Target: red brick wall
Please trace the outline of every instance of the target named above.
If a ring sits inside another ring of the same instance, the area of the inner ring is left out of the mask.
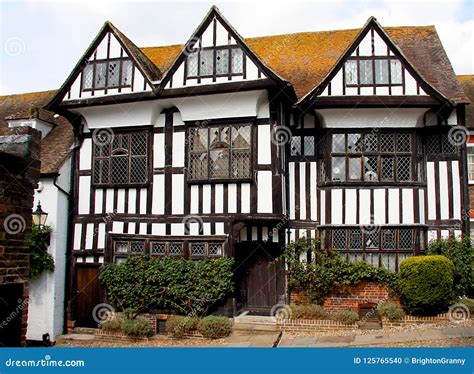
[[[352,308],[357,310],[360,304],[376,304],[382,301],[393,299],[389,287],[385,285],[372,282],[363,281],[355,285],[343,286],[326,298],[323,307],[329,311],[334,311]],[[307,304],[311,303],[311,299],[304,290],[292,290],[290,294],[290,304]]]
[[[38,132],[28,127],[10,129],[6,128],[0,128],[0,250],[0,285],[15,284],[23,284],[23,300],[19,301],[15,308],[16,312],[21,313],[22,327],[22,343],[25,344],[28,313],[29,249],[28,245],[31,232],[33,200],[33,196],[40,173],[39,149],[40,137]]]

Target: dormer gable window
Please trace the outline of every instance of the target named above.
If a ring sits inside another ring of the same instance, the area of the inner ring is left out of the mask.
[[[116,59],[100,60],[93,60],[88,62],[83,71],[82,80],[82,90],[89,90],[111,88],[121,88],[130,87],[132,83],[132,78],[133,64],[129,58],[114,58]]]
[[[186,77],[191,78],[226,77],[243,75],[244,56],[242,50],[236,45],[226,45],[228,46],[208,47],[199,49],[194,51],[188,55],[186,65]]]
[[[344,74],[346,86],[350,87],[365,86],[389,86],[402,85],[402,66],[399,60],[393,56],[378,57],[372,56],[366,57],[356,57],[348,59],[344,65],[345,74]]]

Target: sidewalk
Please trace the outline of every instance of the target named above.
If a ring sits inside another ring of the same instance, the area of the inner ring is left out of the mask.
[[[284,333],[278,347],[344,347],[359,346],[388,345],[398,343],[432,340],[436,340],[456,338],[465,338],[474,337],[474,327],[447,327],[447,328],[428,330],[409,331],[385,333],[380,332],[372,334],[334,337],[304,338],[294,338],[288,337],[288,333]]]

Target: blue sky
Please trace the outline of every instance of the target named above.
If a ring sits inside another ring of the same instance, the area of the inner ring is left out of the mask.
[[[225,16],[244,37],[308,31],[327,30],[361,27],[371,15],[375,16],[383,26],[413,25],[435,25],[450,59],[457,74],[474,74],[474,0],[454,1],[355,1],[345,0],[326,2],[271,1],[213,2],[195,1],[191,2],[131,1],[84,0],[79,2],[69,1],[10,1],[0,0],[0,40],[2,48],[0,62],[0,94],[7,94],[38,91],[58,88],[64,81],[100,28],[105,20],[110,20],[138,46],[151,46],[184,43],[213,4],[217,5]]]

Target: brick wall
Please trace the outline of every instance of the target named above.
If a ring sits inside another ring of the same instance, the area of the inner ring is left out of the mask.
[[[373,282],[367,282],[363,281],[355,285],[345,286],[341,287],[326,298],[323,307],[329,311],[334,311],[353,308],[357,310],[360,304],[376,304],[382,301],[393,299],[389,286]],[[307,293],[303,290],[292,290],[290,295],[290,304],[307,304],[311,303],[311,300]]]
[[[28,312],[29,247],[28,243],[31,232],[33,196],[40,173],[39,149],[40,135],[37,131],[27,127],[9,129],[0,128],[0,284],[4,290],[0,297],[3,303],[2,307],[5,315],[7,308],[15,313],[15,318],[21,318],[21,344],[25,343]],[[23,295],[21,300],[15,299],[16,305],[12,305],[11,296],[6,289],[10,290],[7,285],[21,285]],[[0,336],[0,340],[4,340],[7,328],[10,320],[2,315]]]

